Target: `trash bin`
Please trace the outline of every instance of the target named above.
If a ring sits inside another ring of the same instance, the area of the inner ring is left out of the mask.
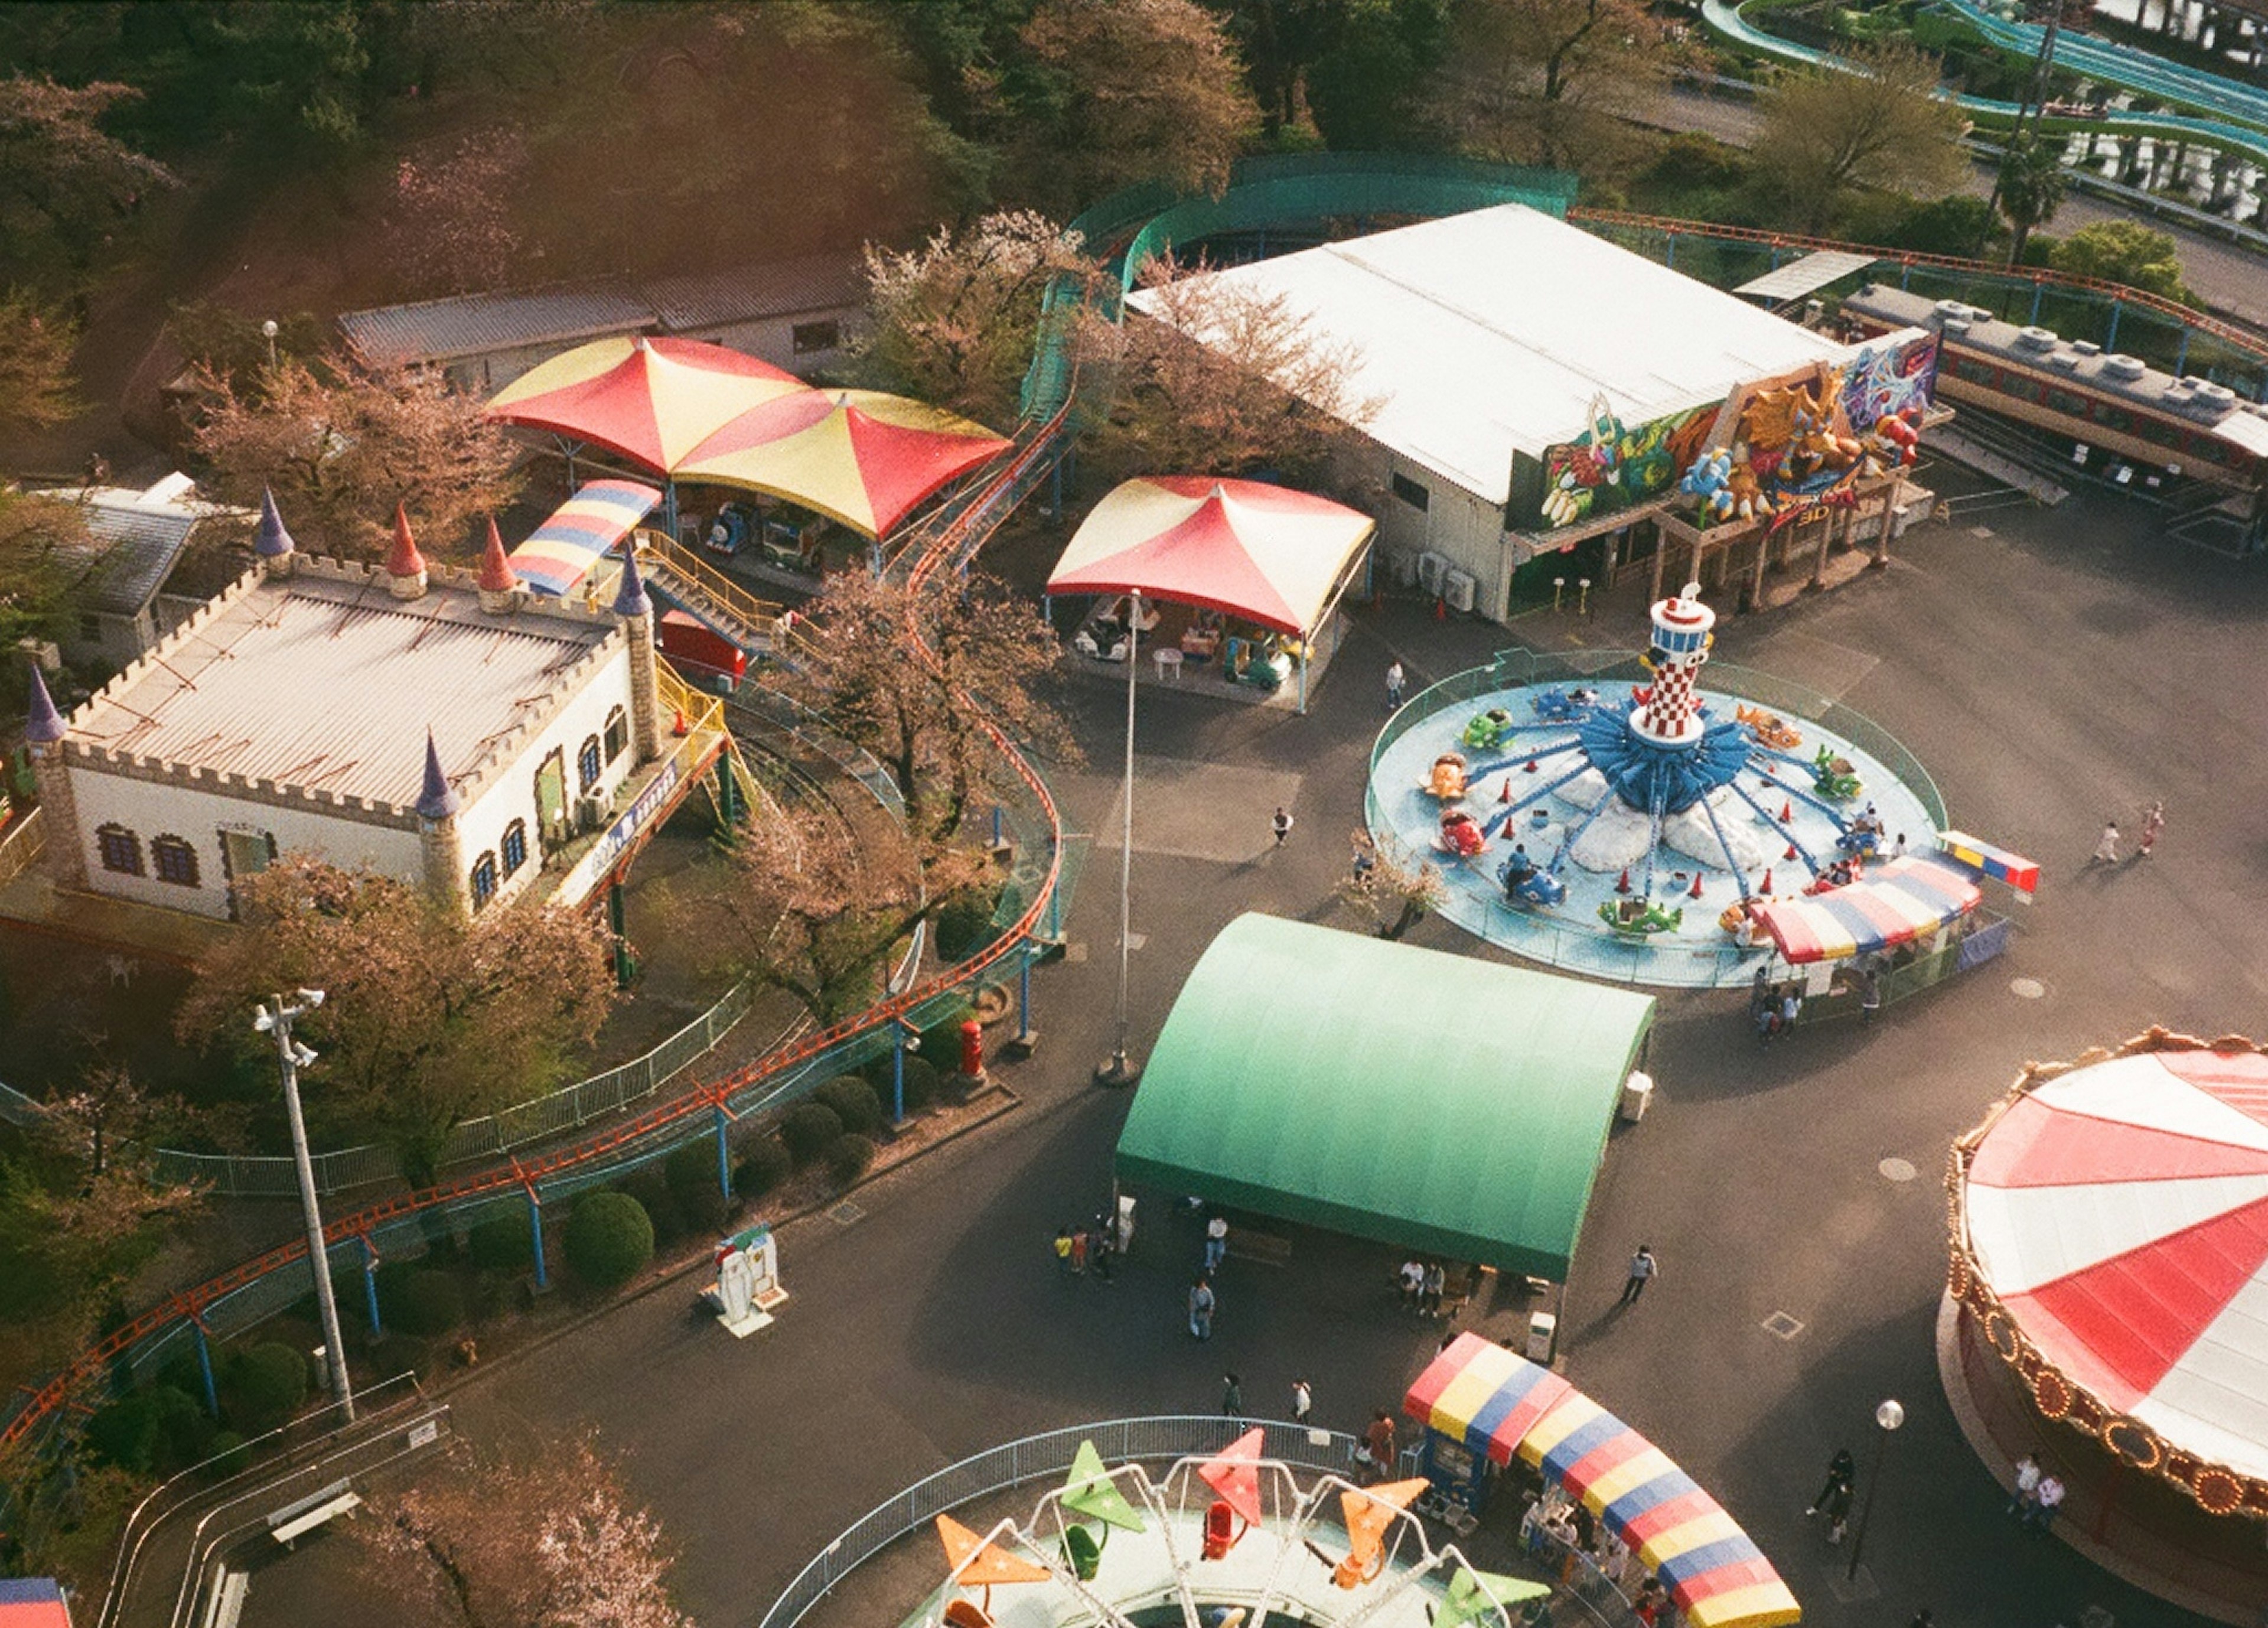
[[[1526,1352],[1528,1360],[1541,1364],[1548,1364],[1551,1361],[1556,1337],[1556,1318],[1552,1314],[1538,1310],[1531,1313],[1528,1322]]]
[[[1623,1088],[1618,1107],[1618,1117],[1624,1122],[1635,1123],[1642,1119],[1650,1103],[1654,1084],[1646,1072],[1634,1071],[1629,1075]]]

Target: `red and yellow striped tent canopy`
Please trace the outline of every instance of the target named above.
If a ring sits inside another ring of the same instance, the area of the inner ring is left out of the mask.
[[[1446,1347],[1408,1390],[1403,1410],[1427,1427],[1502,1465],[1515,1453],[1574,1496],[1658,1574],[1690,1628],[1774,1628],[1800,1621],[1800,1607],[1769,1561],[1719,1504],[1651,1442],[1555,1374],[1469,1331]]]
[[[1912,855],[1868,866],[1862,880],[1820,895],[1771,902],[1754,911],[1788,962],[1801,963],[1845,958],[1881,950],[1934,932],[1979,906],[1982,893],[1973,880],[1956,866],[1929,855]]]
[[[721,426],[762,402],[811,390],[793,375],[746,354],[709,343],[663,336],[639,335],[598,340],[548,360],[497,392],[484,409],[485,416],[604,446],[657,472],[672,475],[687,454]]]
[[[768,493],[816,511],[870,538],[887,534],[918,504],[954,479],[989,461],[1009,446],[1009,440],[968,419],[910,399],[869,391],[806,391],[759,404],[714,431],[674,468],[679,477]]]

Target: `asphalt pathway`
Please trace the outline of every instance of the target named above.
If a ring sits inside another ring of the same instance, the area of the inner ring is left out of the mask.
[[[1943,1278],[1946,1151],[2029,1058],[2066,1057],[2159,1021],[2209,1033],[2261,1027],[2264,837],[2255,787],[2268,735],[2256,697],[2268,581],[2257,569],[2152,538],[2146,512],[2081,497],[2060,509],[1928,528],[1884,572],[1787,609],[1720,624],[1720,657],[1817,684],[1891,729],[1932,769],[1957,822],[2039,858],[2046,881],[2005,958],[1890,1011],[1872,1028],[1827,1025],[1760,1050],[1727,996],[1668,998],[1653,1052],[1660,1095],[1647,1120],[1616,1132],[1570,1286],[1564,1327],[1570,1375],[1664,1446],[1724,1500],[1780,1565],[1817,1624],[1904,1624],[1922,1605],[1949,1628],[2072,1623],[2091,1603],[2128,1625],[2194,1622],[2113,1580],[2058,1543],[2019,1542],[1999,1517],[1999,1492],[1958,1435],[1936,1381],[1930,1330]],[[777,1327],[741,1344],[693,1315],[674,1287],[637,1300],[458,1393],[460,1427],[498,1442],[593,1427],[683,1547],[683,1597],[704,1624],[752,1624],[813,1552],[893,1491],[956,1458],[1020,1434],[1102,1416],[1211,1409],[1232,1367],[1253,1411],[1278,1411],[1293,1377],[1314,1382],[1319,1422],[1350,1430],[1395,1398],[1440,1337],[1395,1308],[1386,1250],[1300,1233],[1286,1265],[1230,1259],[1214,1342],[1190,1342],[1179,1308],[1198,1240],[1153,1203],[1116,1283],[1058,1278],[1047,1247],[1056,1227],[1099,1208],[1127,1099],[1087,1083],[1111,1036],[1116,852],[1098,850],[1070,917],[1071,956],[1037,977],[1038,1057],[1003,1073],[1025,1101],[997,1125],[857,1193],[858,1219],[809,1219],[784,1234],[783,1272],[793,1296]],[[1138,1051],[1153,1037],[1185,970],[1224,922],[1247,908],[1351,925],[1330,890],[1344,865],[1389,650],[1429,679],[1513,642],[1631,644],[1641,633],[1636,599],[1624,594],[1588,622],[1546,616],[1512,631],[1366,608],[1307,719],[1145,689],[1139,746],[1160,776],[1140,796],[1203,796],[1209,763],[1296,777],[1298,829],[1284,850],[1223,861],[1136,851],[1132,1020]],[[1867,1548],[1881,1597],[1845,1605],[1827,1586],[1841,1560],[1800,1512],[1831,1450],[1868,1445],[1874,1403],[1893,1395],[1908,1408]],[[2083,866],[2102,821],[2165,796],[2169,824],[2158,858],[2107,873]],[[1074,825],[1097,829],[1116,794],[1103,768],[1059,777]],[[1631,1312],[1611,1310],[1628,1249],[1645,1240],[1661,1256],[1662,1279]],[[1116,692],[1074,691],[1095,763],[1113,762]],[[1212,807],[1223,848],[1259,851],[1268,807]],[[1416,941],[1488,954],[1450,927],[1425,923]],[[1786,1340],[1761,1326],[1775,1312],[1804,1325]],[[2020,976],[2046,986],[2037,1000],[2011,992]]]

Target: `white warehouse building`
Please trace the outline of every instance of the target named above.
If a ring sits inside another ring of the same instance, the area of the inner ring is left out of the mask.
[[[1345,397],[1376,407],[1362,425],[1364,467],[1348,473],[1379,491],[1380,544],[1389,564],[1414,577],[1422,559],[1425,591],[1496,622],[1507,619],[1518,567],[1645,519],[1668,503],[1690,446],[1737,387],[1817,362],[1838,363],[1855,350],[1552,217],[1511,203],[1197,276],[1271,300],[1307,319],[1314,338],[1354,355]],[[1138,291],[1128,303],[1154,315],[1156,295]],[[1617,465],[1616,453],[1634,446],[1639,454]]]
[[[653,780],[663,749],[652,606],[631,560],[611,608],[537,597],[519,586],[495,540],[480,571],[427,567],[401,517],[392,556],[382,569],[298,556],[270,500],[264,506],[254,569],[176,628],[65,719],[36,679],[27,733],[49,832],[46,852],[59,885],[212,917],[233,918],[236,882],[287,851],[308,851],[342,866],[366,866],[477,910],[538,886],[546,862]],[[547,883],[561,903],[590,881],[581,866]]]

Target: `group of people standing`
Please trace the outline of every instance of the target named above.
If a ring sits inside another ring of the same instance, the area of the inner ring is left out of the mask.
[[[2025,1530],[2043,1534],[2050,1529],[2066,1497],[2065,1485],[2058,1476],[2044,1472],[2035,1456],[2026,1453],[2015,1465],[2015,1485],[2005,1512]]]
[[[1749,1006],[1749,1019],[1762,1042],[1768,1042],[1796,1026],[1802,1008],[1801,984],[1793,982],[1777,985],[1771,982],[1768,967],[1759,966],[1751,986]]]
[[[1427,1320],[1441,1316],[1447,1278],[1445,1264],[1438,1260],[1427,1262],[1413,1256],[1405,1259],[1396,1273],[1402,1304]]]

